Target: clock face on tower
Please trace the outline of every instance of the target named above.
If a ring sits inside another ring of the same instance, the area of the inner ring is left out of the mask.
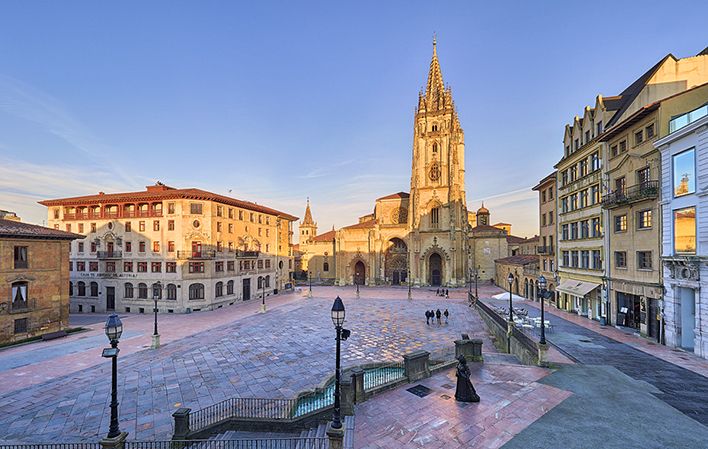
[[[429,171],[428,175],[431,181],[438,181],[440,178],[440,168],[438,163],[433,163],[429,170]]]

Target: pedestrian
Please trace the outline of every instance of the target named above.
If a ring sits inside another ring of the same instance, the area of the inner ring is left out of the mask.
[[[448,323],[449,314],[448,309],[445,309],[445,310],[443,314],[445,318],[445,324],[449,324]]]
[[[439,287],[436,291],[436,296],[440,296],[440,289]]]
[[[430,317],[431,321],[433,321],[434,324],[435,314],[435,312],[431,309],[429,312]]]
[[[442,315],[440,310],[438,308],[437,311],[436,310],[435,315],[437,319],[437,324],[440,325],[441,325],[441,315]]]
[[[430,313],[427,309],[425,312],[426,321],[426,325],[429,325],[430,315]]]
[[[449,290],[447,289],[445,289],[445,297],[448,298],[449,298]]]

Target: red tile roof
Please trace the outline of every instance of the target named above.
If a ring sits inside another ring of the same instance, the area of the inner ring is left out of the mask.
[[[85,236],[62,231],[12,220],[0,219],[0,237],[5,238],[24,238],[37,239],[60,240],[64,240],[83,239]]]
[[[525,265],[533,263],[539,263],[539,256],[535,255],[516,255],[514,256],[510,256],[505,258],[497,259],[496,258],[495,263],[503,264],[508,265]]]
[[[336,232],[335,230],[331,230],[322,234],[315,236],[312,240],[316,242],[330,242],[335,238]]]
[[[374,219],[344,227],[344,229],[365,229],[372,228],[376,225],[376,221],[377,220]]]
[[[382,197],[378,198],[376,201],[382,200],[395,199],[399,199],[408,198],[410,197],[409,193],[403,192],[400,192],[392,194]]]
[[[97,195],[91,195],[41,201],[38,203],[48,207],[53,206],[84,205],[116,203],[128,203],[144,201],[160,201],[172,199],[189,199],[213,201],[228,205],[273,215],[292,221],[298,220],[295,216],[258,204],[221,195],[195,188],[179,189],[162,185],[148,186],[145,191],[107,194],[101,192]]]
[[[475,227],[470,230],[474,233],[488,231],[497,233],[501,235],[506,235],[506,231],[500,228],[494,227],[495,226],[483,225],[479,225]]]
[[[518,244],[526,242],[526,239],[521,237],[510,235],[508,236],[507,237],[507,242],[510,243],[514,244]]]

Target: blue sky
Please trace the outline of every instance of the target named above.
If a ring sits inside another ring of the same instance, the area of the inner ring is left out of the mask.
[[[65,2],[8,1],[0,3],[0,209],[16,210],[27,221],[40,223],[47,216],[36,200],[106,191],[139,190],[157,180],[176,187],[197,187],[269,205],[302,217],[308,195],[321,230],[353,223],[358,216],[371,212],[374,198],[409,188],[413,114],[419,89],[424,85],[430,60],[432,34],[437,32],[439,56],[445,82],[450,84],[465,133],[468,207],[476,209],[484,199],[494,221],[512,222],[514,234],[533,235],[538,225],[536,196],[529,190],[561,157],[563,127],[600,93],[613,96],[670,51],[678,57],[692,56],[708,46],[708,2],[683,1],[679,10],[665,2],[553,2],[237,2],[233,1]]]

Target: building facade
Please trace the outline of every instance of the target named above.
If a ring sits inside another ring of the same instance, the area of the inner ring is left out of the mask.
[[[20,222],[13,213],[12,220],[0,218],[0,344],[14,342],[41,335],[62,330],[69,325],[69,251],[71,241],[83,236]]]
[[[555,254],[557,246],[556,219],[556,197],[555,193],[556,185],[556,172],[553,172],[539,181],[537,185],[532,188],[539,193],[539,239],[537,251],[539,259],[539,275],[543,275],[547,281],[547,288],[551,295],[550,301],[555,303],[556,286],[555,277],[557,276],[555,262]]]
[[[158,297],[159,312],[178,313],[216,309],[236,302],[275,294],[292,286],[292,225],[296,217],[267,207],[197,189],[175,189],[158,182],[144,191],[97,195],[41,201],[48,209],[48,222],[51,227],[77,233],[84,237],[72,245],[69,267],[71,271],[70,295],[72,312],[94,312],[117,311],[124,313],[152,311],[154,297]]]
[[[708,192],[705,185],[699,184],[699,179],[708,179],[708,97],[702,106],[672,117],[668,122],[669,134],[653,143],[661,152],[662,181],[661,196],[662,218],[662,259],[664,295],[662,316],[665,324],[665,341],[667,345],[684,348],[708,359],[708,256]]]

